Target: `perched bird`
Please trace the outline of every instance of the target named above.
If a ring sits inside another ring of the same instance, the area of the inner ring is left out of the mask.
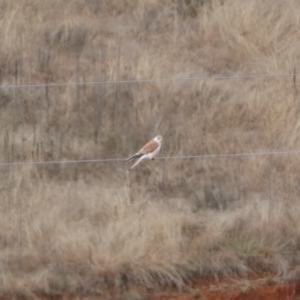
[[[126,162],[130,162],[137,159],[137,161],[129,168],[132,169],[138,165],[141,161],[146,160],[153,160],[155,156],[159,153],[162,144],[163,138],[161,135],[158,135],[146,144],[135,154],[126,161]]]

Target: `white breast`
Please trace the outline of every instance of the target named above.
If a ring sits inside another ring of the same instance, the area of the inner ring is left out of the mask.
[[[150,160],[156,156],[159,152],[161,148],[161,143],[159,143],[159,145],[155,150],[154,152],[153,150],[153,152],[149,154],[149,158]]]

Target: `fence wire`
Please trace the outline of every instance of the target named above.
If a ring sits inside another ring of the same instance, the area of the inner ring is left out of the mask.
[[[194,159],[225,158],[229,158],[251,156],[256,156],[279,155],[291,155],[300,154],[300,151],[271,151],[267,152],[254,152],[236,153],[212,154],[196,155],[174,156],[166,156],[156,157],[156,159],[161,160],[181,160]],[[23,165],[39,165],[62,164],[68,164],[91,163],[105,163],[122,162],[126,162],[128,158],[110,158],[106,159],[97,159],[75,160],[67,160],[45,161],[39,161],[17,162],[6,162],[0,163],[0,167],[10,166]]]
[[[288,77],[296,77],[300,75],[300,73],[285,73],[281,74],[253,74],[239,75],[227,76],[223,75],[209,76],[189,77],[171,78],[165,78],[143,79],[121,80],[95,81],[77,82],[52,83],[47,83],[25,84],[21,84],[17,85],[13,84],[4,85],[0,85],[1,88],[32,88],[36,87],[69,86],[96,85],[115,84],[115,85],[124,84],[139,84],[146,83],[163,82],[186,81],[192,81],[215,80],[232,80],[256,78],[265,78]]]

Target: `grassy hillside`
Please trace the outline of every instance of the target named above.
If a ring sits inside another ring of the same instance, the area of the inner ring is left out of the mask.
[[[62,1],[15,0],[0,2],[1,45],[0,50],[0,127],[0,162],[17,162],[115,158],[127,158],[148,140],[158,134],[165,136],[161,156],[174,156],[281,151],[298,151],[300,146],[299,129],[300,102],[297,76],[257,77],[215,80],[168,80],[115,84],[115,80],[206,77],[296,73],[300,71],[298,1],[179,0],[163,4],[159,0],[109,1],[86,0]],[[113,285],[120,294],[130,283],[151,287],[163,284],[180,286],[195,275],[245,275],[256,270],[272,271],[286,279],[295,279],[298,275],[300,227],[299,212],[299,154],[157,160],[141,165],[128,175],[123,162],[0,166],[1,189],[0,232],[0,293],[30,295],[37,293],[59,294],[100,292]],[[101,84],[91,84],[100,81],[109,81]]]

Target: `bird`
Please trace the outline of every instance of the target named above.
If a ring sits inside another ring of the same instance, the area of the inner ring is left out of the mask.
[[[151,160],[155,159],[154,157],[158,154],[161,148],[163,139],[162,135],[158,135],[155,137],[147,143],[135,154],[125,161],[127,162],[127,163],[137,159],[137,161],[129,168],[131,169],[135,168],[141,161],[146,160]]]

